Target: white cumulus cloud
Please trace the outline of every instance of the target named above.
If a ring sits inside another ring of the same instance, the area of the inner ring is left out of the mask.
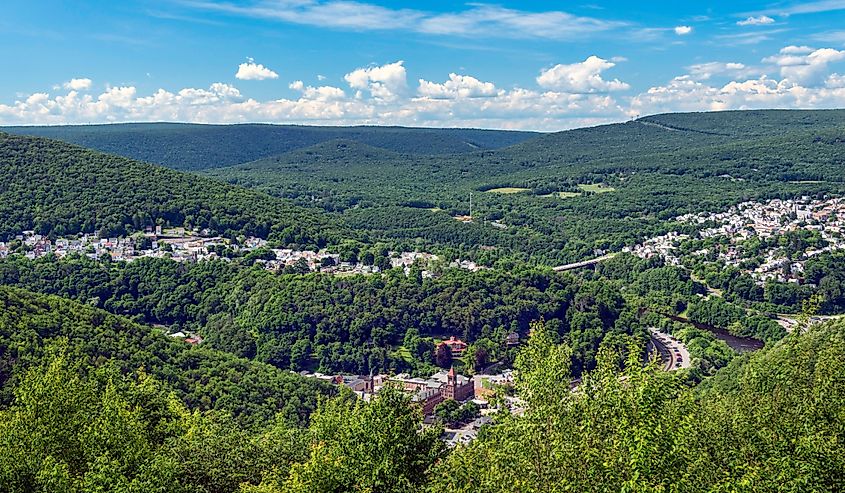
[[[247,62],[240,64],[235,77],[240,80],[257,80],[276,79],[279,77],[277,73],[261,64],[255,63],[253,59],[249,58]]]
[[[340,88],[329,86],[319,86],[321,87],[306,86],[302,81],[298,80],[289,85],[290,89],[298,91],[302,93],[302,99],[324,101],[343,100],[346,96],[345,92]]]
[[[396,62],[380,66],[375,66],[364,68],[359,68],[345,75],[344,78],[353,90],[369,92],[373,98],[386,101],[396,100],[407,89],[407,80],[406,71],[402,60]]]
[[[762,62],[772,64],[767,67],[752,68],[735,65],[730,69],[727,64],[712,63],[689,66],[690,74],[675,77],[664,85],[655,86],[632,98],[628,110],[630,115],[683,111],[703,111],[735,109],[800,108],[808,109],[821,108],[837,108],[845,106],[845,78],[837,73],[831,73],[830,64],[845,59],[845,52],[828,48],[817,49],[805,46],[786,46],[778,54],[764,58]],[[706,75],[717,73],[732,73],[737,78],[720,85],[708,83]],[[753,72],[757,75],[748,78]],[[774,74],[766,73],[773,70]]]
[[[750,16],[743,20],[737,21],[736,25],[743,26],[749,26],[766,25],[774,23],[775,19],[766,15],[761,15],[759,16]]]
[[[559,64],[542,71],[536,80],[541,87],[569,93],[597,93],[624,90],[630,88],[628,84],[617,79],[605,80],[601,77],[602,72],[617,65],[612,62],[593,55],[582,62],[571,64]]]
[[[79,91],[91,89],[92,85],[92,80],[88,78],[74,78],[62,84],[62,87],[69,90]]]
[[[441,84],[420,79],[419,82],[418,94],[423,97],[438,99],[469,98],[488,97],[496,95],[497,91],[495,85],[489,82],[483,82],[474,77],[465,75],[460,75],[450,72],[448,80]]]
[[[675,26],[674,31],[677,35],[681,36],[690,34],[693,30],[694,29],[690,26],[682,25],[680,26]]]
[[[779,68],[780,74],[783,78],[795,83],[804,85],[815,86],[823,84],[829,72],[829,64],[845,60],[845,50],[838,50],[830,48],[815,49],[805,46],[786,46],[776,55],[765,58],[763,62],[775,64]]]
[[[700,80],[706,80],[719,75],[725,75],[733,77],[745,77],[755,72],[755,70],[741,63],[735,62],[709,62],[691,65],[687,67],[688,73],[693,79]]]

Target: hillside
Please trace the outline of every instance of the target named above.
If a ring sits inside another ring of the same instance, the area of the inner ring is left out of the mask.
[[[146,258],[127,263],[117,262],[106,264],[81,256],[30,260],[18,255],[0,259],[0,284],[66,297],[100,307],[114,314],[200,333],[207,346],[269,363],[283,369],[366,374],[379,371],[433,373],[433,342],[452,335],[487,345],[485,358],[506,357],[506,349],[491,341],[501,341],[508,330],[527,334],[530,322],[542,317],[580,348],[572,358],[573,372],[594,365],[595,351],[602,340],[637,330],[624,319],[616,325],[625,306],[617,292],[593,282],[581,282],[547,271],[521,270],[514,272],[496,270],[475,272],[452,268],[436,278],[424,279],[406,275],[401,269],[392,269],[379,276],[281,275],[232,262],[212,261],[179,263],[166,259]],[[360,256],[381,255],[377,248],[357,251]],[[590,322],[568,325],[571,317],[587,318]],[[571,303],[575,292],[586,300],[575,307]]]
[[[457,156],[425,156],[393,153],[351,142],[332,141],[258,161],[209,171],[210,176],[291,200],[300,205],[317,205],[328,211],[343,214],[341,220],[352,227],[382,237],[424,241],[472,250],[479,245],[498,247],[548,262],[563,262],[590,255],[595,248],[616,249],[665,230],[665,221],[680,214],[718,209],[744,200],[821,194],[845,190],[842,174],[845,164],[844,111],[761,111],[658,115],[631,122],[580,129],[545,135],[499,150],[474,152]],[[475,224],[458,223],[450,217],[469,214],[469,193],[473,193]],[[497,219],[506,229],[478,223]],[[612,193],[593,193],[597,189]]]
[[[211,180],[124,158],[97,152],[54,140],[0,134],[0,238],[4,239],[21,231],[31,229],[43,234],[99,233],[103,236],[123,235],[159,223],[194,226],[225,234],[239,233],[276,239],[282,243],[323,244],[332,230],[326,220],[317,213],[286,203],[263,194]]]
[[[279,412],[294,422],[302,422],[315,407],[317,396],[332,393],[329,387],[315,380],[309,380],[271,366],[235,357],[230,354],[201,347],[195,347],[129,320],[78,302],[0,285],[0,406],[9,404],[11,397],[9,391],[26,369],[40,364],[48,347],[56,343],[64,345],[72,356],[84,358],[88,366],[86,372],[105,365],[114,365],[125,375],[141,369],[166,385],[188,406],[201,410],[214,409],[231,413],[246,426],[266,426]]]
[[[256,160],[315,145],[330,140],[343,139],[401,153],[414,154],[450,154],[505,147],[535,137],[537,133],[472,129],[441,129],[390,127],[335,127],[245,124],[237,125],[209,125],[166,123],[129,124],[35,127],[5,127],[0,130],[14,134],[39,136],[57,139],[101,151],[183,170],[199,170],[233,165]]]
[[[728,137],[759,136],[776,136],[786,132],[808,130],[814,131],[842,129],[845,118],[845,110],[835,109],[833,110],[750,110],[660,114],[641,118],[637,121],[647,124],[651,123],[679,131]]]

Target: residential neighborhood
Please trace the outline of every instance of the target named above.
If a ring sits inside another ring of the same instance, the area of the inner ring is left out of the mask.
[[[204,231],[189,231],[182,228],[164,229],[157,227],[131,237],[101,238],[93,234],[83,234],[72,237],[52,239],[32,231],[23,231],[8,242],[0,242],[0,259],[21,251],[27,258],[34,259],[50,255],[60,258],[73,254],[83,255],[100,261],[105,257],[114,261],[132,261],[147,257],[166,258],[180,262],[192,262],[216,259],[231,260],[224,252],[243,255],[258,249],[266,249],[274,255],[273,259],[259,258],[254,261],[271,271],[278,271],[287,267],[300,266],[308,271],[332,274],[372,274],[380,272],[384,266],[368,265],[361,261],[349,262],[341,260],[341,255],[324,249],[320,251],[270,248],[266,240],[254,237],[247,237],[236,243],[228,239],[215,236],[206,236]],[[399,252],[389,251],[388,256],[391,268],[402,268],[408,275],[413,265],[427,266],[441,258],[437,255],[425,252]],[[449,267],[477,271],[485,268],[472,261],[457,259],[449,263]],[[432,276],[431,270],[425,269],[421,272],[424,278]]]
[[[767,202],[743,202],[722,212],[681,215],[675,219],[678,223],[702,227],[695,234],[673,232],[649,239],[631,249],[624,249],[642,258],[661,257],[670,265],[679,265],[682,261],[681,244],[686,240],[697,240],[712,239],[727,246],[713,251],[706,247],[689,253],[745,270],[761,284],[769,279],[785,282],[798,282],[807,259],[826,252],[845,249],[845,200],[838,198],[815,200],[805,197],[795,200],[771,200]],[[759,253],[760,261],[750,265],[744,242],[748,240],[777,238],[801,230],[812,232],[818,240],[818,246],[810,246],[797,253],[788,252],[780,245],[766,248]]]

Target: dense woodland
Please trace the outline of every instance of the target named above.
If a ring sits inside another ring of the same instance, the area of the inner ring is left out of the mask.
[[[37,367],[54,346],[61,346],[64,352],[82,365],[80,371],[93,372],[106,365],[119,372],[150,376],[167,384],[185,405],[198,410],[215,409],[229,413],[245,426],[256,426],[273,420],[277,415],[290,423],[302,423],[315,407],[318,395],[330,395],[334,390],[318,381],[305,379],[265,364],[250,361],[204,347],[194,347],[165,336],[160,332],[87,305],[56,297],[43,296],[0,285],[0,386],[3,406],[12,400],[11,389],[27,369]]]
[[[478,365],[511,357],[503,347],[506,334],[513,332],[525,336],[532,321],[544,318],[549,327],[568,340],[574,349],[572,371],[576,374],[595,365],[595,354],[602,341],[640,333],[641,328],[616,289],[599,281],[587,281],[546,271],[523,269],[508,273],[497,270],[474,272],[449,268],[436,278],[422,279],[419,270],[407,276],[399,269],[389,271],[383,276],[338,277],[320,274],[274,274],[260,268],[222,262],[178,263],[165,259],[145,259],[129,263],[104,263],[79,256],[60,261],[47,257],[32,261],[16,255],[0,263],[0,284],[14,285],[77,300],[145,322],[199,332],[211,347],[271,364],[282,369],[307,369],[364,374],[381,371],[431,373],[435,368],[434,342],[454,335],[474,344],[469,353],[485,353]]]
[[[282,244],[325,245],[333,233],[331,223],[315,212],[288,204],[259,193],[128,159],[99,153],[79,147],[50,140],[0,134],[0,239],[7,239],[24,230],[34,230],[40,234],[57,236],[86,233],[109,237],[124,235],[158,224],[207,228],[212,233],[231,235],[243,234],[269,238]]]
[[[535,325],[533,336],[517,358],[517,391],[528,403],[525,415],[498,414],[476,441],[449,452],[440,441],[438,427],[422,428],[420,411],[401,392],[386,390],[368,404],[344,395],[321,402],[306,428],[281,420],[267,420],[261,428],[247,428],[220,411],[191,412],[166,380],[143,370],[127,370],[119,358],[102,357],[96,366],[61,341],[48,345],[25,365],[15,363],[10,404],[0,411],[0,482],[10,492],[57,491],[315,492],[320,491],[428,492],[591,491],[840,491],[843,487],[844,388],[839,376],[845,373],[845,325],[838,323],[815,328],[805,334],[793,334],[769,349],[737,360],[715,376],[694,388],[652,366],[643,367],[634,351],[626,360],[608,347],[600,351],[598,368],[583,377],[578,393],[569,391],[570,348],[542,325]],[[72,325],[85,332],[105,331],[115,337],[133,325],[108,314],[55,298],[2,287],[1,326],[5,331],[30,319],[67,326],[65,311],[83,312]],[[235,393],[226,396],[236,401],[243,397]]]
[[[335,140],[246,164],[209,171],[210,176],[269,193],[304,206],[319,206],[356,230],[374,237],[411,240],[463,249],[466,255],[484,255],[481,245],[546,263],[561,263],[591,255],[595,249],[615,249],[667,231],[669,218],[686,213],[719,209],[744,200],[816,195],[845,190],[840,169],[845,159],[841,124],[844,112],[838,111],[776,111],[716,113],[700,123],[694,116],[659,115],[631,122],[549,134],[504,149],[447,156],[414,155],[376,148],[355,141]],[[469,197],[472,192],[475,224],[456,222],[452,216],[469,214]],[[508,227],[501,229],[486,223],[495,219]],[[499,188],[510,188],[518,193],[495,193]],[[607,192],[596,193],[590,189],[600,184]]]
[[[417,152],[405,145],[379,147],[365,139],[325,139],[256,161],[208,171],[209,176],[237,186],[231,186],[46,140],[6,136],[0,142],[3,180],[0,233],[8,235],[27,228],[54,234],[85,232],[114,236],[157,223],[203,227],[228,236],[247,234],[273,239],[278,244],[320,246],[351,237],[366,242],[410,243],[429,250],[448,249],[492,265],[501,258],[555,265],[592,256],[596,250],[616,250],[677,227],[668,220],[683,213],[717,210],[742,200],[816,196],[845,190],[839,169],[845,159],[839,112],[763,112],[720,113],[721,132],[713,132],[711,119],[694,128],[697,120],[671,115],[541,136],[501,149],[440,155]],[[142,126],[127,133],[104,126],[99,138],[107,141],[113,131],[115,146],[127,139],[139,147],[148,148]],[[470,193],[473,197],[473,224],[456,221],[452,216],[469,214]],[[191,143],[192,126],[188,134],[172,134],[174,153],[178,142]],[[228,148],[225,142],[199,141],[215,149]],[[222,127],[260,133],[265,127]],[[378,137],[381,131],[362,127],[356,131]],[[526,191],[506,194],[494,192],[502,187]],[[167,127],[152,127],[153,135],[167,134]],[[760,120],[760,126],[748,131],[749,118]],[[272,196],[245,191],[245,186]],[[434,149],[438,141],[425,141]]]

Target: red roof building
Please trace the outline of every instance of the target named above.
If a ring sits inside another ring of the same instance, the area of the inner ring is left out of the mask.
[[[453,356],[461,356],[466,350],[468,345],[461,340],[456,338],[455,336],[451,336],[450,339],[442,341],[439,346],[445,345],[450,349]]]

